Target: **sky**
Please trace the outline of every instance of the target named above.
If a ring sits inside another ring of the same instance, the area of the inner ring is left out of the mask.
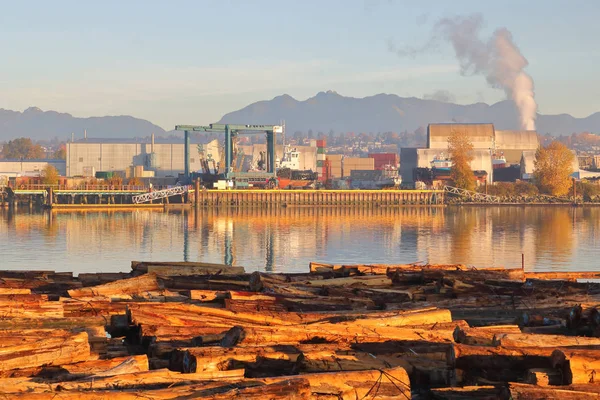
[[[600,111],[600,51],[597,41],[600,36],[600,2],[593,0],[532,0],[528,1],[434,0],[407,1],[397,0],[276,0],[116,1],[0,1],[0,108],[22,111],[30,106],[70,113],[76,116],[131,115],[149,120],[169,131],[177,124],[206,124],[218,121],[225,113],[286,93],[299,100],[305,100],[320,91],[333,90],[344,96],[362,97],[383,93],[396,94],[403,97],[424,97],[439,91],[448,91],[460,105],[483,101],[491,104],[505,98],[504,91],[489,86],[482,76],[462,76],[450,44],[414,57],[400,57],[389,50],[389,42],[400,48],[425,44],[436,21],[441,18],[479,13],[484,17],[487,36],[500,27],[507,27],[529,64],[526,71],[533,77],[539,112],[543,114],[569,113],[579,118]]]

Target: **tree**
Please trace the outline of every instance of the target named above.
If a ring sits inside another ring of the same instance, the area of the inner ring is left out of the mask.
[[[44,158],[44,152],[43,148],[39,145],[34,144],[31,139],[27,138],[19,138],[10,141],[3,146],[1,154],[2,158],[9,159],[27,159]]]
[[[66,148],[65,144],[61,144],[58,150],[53,154],[53,158],[56,159],[66,160]]]
[[[533,175],[534,181],[538,187],[541,193],[550,194],[554,196],[561,196],[567,194],[571,186],[571,181],[570,176],[573,171],[572,167],[574,159],[573,153],[562,143],[555,140],[545,147],[540,147],[536,152]]]
[[[466,133],[462,131],[453,131],[448,139],[448,150],[452,161],[451,174],[451,179],[456,187],[468,190],[474,190],[476,185],[474,174],[470,166],[470,163],[473,159],[473,145]]]
[[[52,185],[56,185],[58,182],[60,175],[57,169],[53,166],[49,164],[47,164],[45,168],[42,170],[41,174],[42,182],[43,184]]]

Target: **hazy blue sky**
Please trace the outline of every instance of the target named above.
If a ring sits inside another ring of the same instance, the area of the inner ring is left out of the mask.
[[[599,48],[600,28],[600,0],[469,1],[331,0],[274,1],[269,0],[125,1],[18,1],[2,0],[0,18],[0,108],[20,110],[33,106],[85,116],[129,114],[150,120],[167,129],[178,123],[206,124],[218,120],[224,113],[238,109],[252,102],[286,93],[303,100],[329,88],[347,96],[362,97],[383,92],[418,97],[440,90],[451,91],[459,103],[470,103],[482,100],[491,103],[504,98],[503,92],[489,87],[482,76],[462,77],[450,46],[414,59],[399,57],[388,50],[388,40],[392,40],[399,46],[419,45],[426,41],[432,26],[439,18],[480,12],[484,16],[488,34],[502,25],[511,31],[517,44],[530,64],[526,71],[534,78],[539,112],[546,114],[565,112],[581,117],[600,110]]]

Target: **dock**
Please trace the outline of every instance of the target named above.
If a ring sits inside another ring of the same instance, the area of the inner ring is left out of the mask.
[[[43,206],[54,209],[62,209],[141,208],[168,206],[231,207],[275,208],[293,206],[346,206],[369,207],[394,206],[432,206],[444,204],[445,194],[444,190],[273,190],[253,189],[207,190],[191,187],[183,193],[161,198],[145,203],[135,203],[134,199],[149,194],[149,189],[141,187],[90,187],[82,189],[70,189],[58,187],[44,187],[38,186],[13,189],[7,187],[0,198],[0,204],[4,206]]]
[[[438,190],[206,190],[198,192],[197,205],[210,207],[219,206],[279,207],[294,206],[365,206],[369,207],[386,206],[429,205],[444,205],[444,191]]]

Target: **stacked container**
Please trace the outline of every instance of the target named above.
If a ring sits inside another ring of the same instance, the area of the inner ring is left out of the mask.
[[[342,168],[342,161],[343,155],[332,155],[330,154],[326,156],[326,160],[328,161],[329,165],[329,173],[331,178],[333,179],[337,179],[343,177]]]
[[[375,159],[371,158],[346,157],[345,156],[343,164],[343,176],[346,177],[351,175],[351,171],[365,171],[370,170],[370,171],[374,170],[374,160]]]
[[[396,153],[370,153],[369,158],[374,158],[374,169],[377,170],[383,169],[387,164],[395,168],[398,168],[399,162],[399,155]]]
[[[326,162],[325,164],[326,158],[326,140],[322,139],[323,140],[316,140],[317,154],[317,163],[316,168],[317,166],[318,179],[321,181],[325,179],[327,174],[326,171]]]

